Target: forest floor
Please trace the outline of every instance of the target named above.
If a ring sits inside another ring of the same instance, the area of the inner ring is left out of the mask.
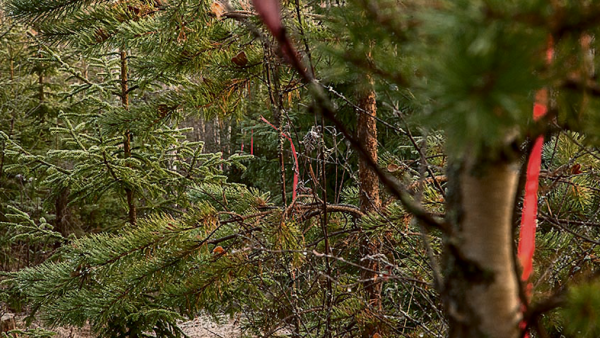
[[[235,320],[224,317],[218,324],[210,318],[205,316],[201,316],[193,320],[179,323],[179,327],[191,338],[236,338],[241,337],[241,331]],[[71,327],[57,327],[50,329],[57,333],[53,338],[95,338],[96,336],[91,332],[90,327],[87,325],[81,328]],[[24,330],[25,326],[24,321],[24,316],[18,315],[14,317],[17,329]],[[42,326],[39,322],[35,322],[30,325],[29,329],[43,328],[47,329],[49,328]]]

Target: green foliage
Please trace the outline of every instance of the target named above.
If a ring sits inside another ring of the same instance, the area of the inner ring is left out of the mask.
[[[576,286],[569,291],[568,300],[568,304],[561,313],[564,318],[569,320],[564,320],[566,329],[566,333],[572,336],[589,337],[597,337],[600,333],[600,314],[598,311],[600,304],[600,298],[598,292],[600,285],[597,281]]]
[[[182,315],[193,318],[201,309],[216,315],[222,312],[233,314],[242,311],[248,316],[248,330],[256,333],[287,328],[290,315],[302,309],[311,310],[299,315],[307,330],[312,330],[325,309],[319,309],[324,292],[334,292],[336,299],[331,310],[336,320],[336,331],[359,317],[359,323],[376,319],[362,302],[356,271],[359,261],[353,243],[361,239],[344,219],[332,214],[329,231],[349,235],[332,237],[330,244],[337,257],[333,278],[338,281],[332,291],[315,287],[315,283],[323,286],[327,278],[322,263],[325,258],[321,232],[310,219],[304,222],[294,221],[306,217],[301,214],[293,215],[268,205],[265,196],[257,191],[238,186],[200,185],[189,193],[197,203],[183,217],[175,219],[166,215],[149,217],[114,234],[99,234],[73,240],[58,251],[53,259],[35,267],[9,274],[3,284],[9,286],[8,292],[20,292],[39,308],[42,319],[55,325],[81,325],[90,320],[93,329],[104,336],[113,330],[120,332],[153,332],[166,336],[177,335],[176,321]],[[422,316],[428,314],[410,306],[419,297],[431,298],[429,287],[422,288],[430,278],[425,272],[419,272],[422,258],[409,249],[399,253],[392,244],[388,257],[381,258],[391,269],[397,278],[386,282],[386,292],[393,298],[407,292],[422,292],[407,306],[407,316]],[[370,217],[363,226],[373,240],[391,229],[379,229],[389,220]],[[393,208],[389,219],[403,218],[401,209]],[[404,278],[422,281],[405,290]],[[386,241],[414,241],[407,236]],[[385,306],[397,307],[392,301]]]
[[[44,242],[49,242],[51,243],[64,241],[65,239],[61,234],[53,230],[53,226],[47,222],[45,218],[41,217],[37,223],[31,219],[30,215],[12,206],[7,206],[7,209],[11,212],[4,215],[7,219],[12,220],[12,222],[0,222],[0,227],[11,226],[11,232],[6,232],[12,236],[8,239],[9,242],[24,241],[29,243]]]
[[[1,262],[6,271],[32,265],[3,275],[2,299],[28,302],[49,325],[80,325],[89,321],[96,333],[106,337],[182,336],[176,321],[207,313],[214,316],[243,314],[242,327],[247,334],[266,336],[278,334],[321,336],[355,336],[374,323],[384,336],[444,336],[447,329],[428,254],[437,259],[443,247],[438,233],[424,234],[416,219],[384,192],[381,212],[365,215],[359,210],[358,157],[339,130],[318,119],[319,105],[285,60],[247,1],[216,2],[205,0],[131,1],[7,0],[6,10],[18,23],[2,18],[0,58],[0,227]],[[337,7],[330,2],[284,2],[282,15],[287,31],[344,125],[356,132],[357,94],[366,87],[365,75],[372,77],[377,99],[379,166],[400,180],[425,209],[436,215],[443,215],[446,189],[444,172],[447,156],[484,155],[490,159],[523,155],[519,142],[553,130],[530,118],[536,89],[553,85],[551,120],[562,131],[550,136],[544,150],[540,197],[534,299],[542,299],[558,287],[597,269],[598,203],[597,150],[586,146],[598,140],[597,91],[592,74],[596,62],[581,42],[584,35],[598,36],[592,19],[600,12],[595,2],[491,1],[377,1],[348,1]],[[580,332],[597,337],[593,285],[573,289],[568,308],[543,319],[558,334]],[[370,283],[382,283],[380,308],[371,305],[365,288]],[[544,57],[549,35],[554,37],[555,60],[548,65]],[[293,173],[300,172],[299,198],[290,204]],[[297,168],[293,166],[289,142],[281,133],[290,136],[300,158]],[[376,243],[380,253],[367,256],[360,250],[367,243]],[[364,274],[366,262],[377,268],[367,279]],[[247,155],[251,134],[254,138],[254,157]],[[192,139],[191,124],[206,142]],[[264,115],[278,130],[259,120]],[[242,139],[247,148],[237,153]],[[205,123],[217,130],[211,136]],[[582,321],[563,321],[577,315]],[[44,336],[44,331],[23,334]],[[136,223],[130,216],[137,209]]]

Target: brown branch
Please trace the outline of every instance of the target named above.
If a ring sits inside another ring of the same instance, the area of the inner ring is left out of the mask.
[[[600,97],[600,87],[591,79],[583,80],[578,77],[571,76],[563,81],[559,88],[567,89],[571,90],[580,91],[584,91],[588,94],[598,97]]]
[[[408,191],[412,192],[419,188],[420,188],[425,185],[430,184],[437,183],[436,186],[440,183],[445,182],[447,181],[447,177],[444,175],[437,175],[439,176],[429,177],[419,181],[417,181],[409,185],[407,188]]]
[[[439,229],[445,233],[450,233],[450,228],[448,224],[442,221],[437,220],[433,215],[422,207],[422,205],[416,202],[404,186],[394,177],[390,174],[382,170],[369,155],[363,145],[354,138],[342,122],[336,117],[328,99],[324,94],[319,84],[315,81],[310,79],[313,84],[312,88],[316,101],[321,113],[337,127],[351,144],[352,148],[356,150],[369,166],[374,170],[382,184],[400,201],[404,208],[427,226],[431,228]]]
[[[221,214],[234,214],[232,215],[234,216],[229,219],[220,221],[219,224],[224,224],[243,221],[247,219],[266,216],[274,212],[276,210],[269,210],[271,211],[267,211],[254,214],[248,215],[243,216],[228,212],[221,212]]]
[[[545,221],[552,222],[556,224],[559,223],[565,225],[576,224],[574,225],[587,226],[600,227],[600,223],[583,221],[565,219],[553,218],[546,216],[540,216],[539,218]]]
[[[353,137],[346,127],[336,116],[331,102],[325,94],[322,86],[304,66],[294,53],[288,53],[292,60],[286,59],[300,76],[304,82],[310,85],[309,88],[315,101],[317,111],[314,113],[320,113],[335,125],[337,129],[341,131],[344,136],[350,143],[353,149],[357,151],[361,157],[376,174],[381,182],[401,203],[406,210],[412,214],[426,226],[434,229],[438,229],[447,234],[451,232],[449,224],[441,220],[438,220],[419,203],[417,203],[404,186],[394,177],[390,174],[383,171],[369,155],[363,145]],[[262,38],[263,36],[256,28],[246,20],[246,17],[238,15],[232,17],[248,27],[255,35]],[[291,48],[291,43],[283,30],[280,36],[275,37],[280,45],[281,51],[286,47]],[[226,3],[227,12],[232,12],[232,8]]]
[[[107,160],[106,156],[106,152],[104,150],[103,153],[103,161],[107,168],[109,172],[115,181],[121,181],[116,175],[113,170],[110,164]]]
[[[204,244],[216,244],[229,240],[236,238],[240,236],[248,234],[257,231],[262,231],[262,227],[255,227],[245,231],[222,237],[217,239],[206,241],[205,240]]]
[[[583,240],[593,244],[600,245],[600,241],[595,240],[586,236],[580,234],[576,232],[561,225],[561,223],[550,217],[545,217],[545,221],[546,219],[551,225],[569,233]]]

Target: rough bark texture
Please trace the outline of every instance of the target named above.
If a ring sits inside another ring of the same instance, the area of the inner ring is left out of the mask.
[[[521,318],[518,290],[518,279],[514,265],[511,218],[518,177],[517,167],[509,161],[499,161],[492,163],[483,161],[478,163],[467,163],[453,173],[449,172],[455,180],[452,187],[454,190],[449,197],[449,208],[453,225],[453,235],[446,243],[448,250],[446,262],[445,301],[450,323],[450,338],[472,338],[479,337],[500,338],[514,338],[519,337],[518,325]]]
[[[125,110],[129,109],[128,79],[128,73],[127,54],[123,49],[120,53],[121,61],[121,93],[122,105]],[[131,224],[136,224],[137,214],[133,190],[127,187],[125,189],[127,201],[128,209],[128,219]],[[131,157],[131,134],[130,130],[126,130],[124,137],[124,157],[127,158]]]
[[[368,88],[360,91],[358,95],[358,104],[360,111],[358,111],[357,139],[363,144],[369,156],[376,162],[378,157],[377,148],[377,129],[375,116],[377,112],[375,91],[372,88],[373,83],[371,78],[367,77],[367,83],[369,84]],[[379,271],[379,265],[377,260],[365,258],[380,253],[381,242],[373,238],[370,239],[366,238],[360,243],[360,254],[363,259],[362,263],[363,269],[361,273],[361,279],[366,281],[363,286],[369,300],[370,306],[373,310],[381,310],[381,291],[382,285],[378,279],[378,273],[373,271]],[[359,187],[360,209],[364,214],[375,212],[381,207],[379,192],[379,181],[375,172],[364,159],[359,159]],[[362,338],[372,338],[378,331],[378,326],[371,324],[367,324],[362,333]]]
[[[359,94],[358,107],[363,110],[358,112],[357,138],[360,143],[363,144],[367,152],[376,163],[378,159],[377,144],[376,107],[376,98],[374,90],[371,88],[368,90],[363,91]],[[380,209],[379,182],[376,172],[370,168],[367,162],[359,159],[360,208],[362,212],[367,213]],[[372,84],[372,79],[367,80]]]

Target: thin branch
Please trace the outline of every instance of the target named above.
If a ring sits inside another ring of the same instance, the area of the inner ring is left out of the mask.
[[[566,219],[561,219],[553,217],[551,217],[543,215],[539,217],[540,219],[557,224],[568,225],[574,224],[575,225],[585,226],[600,227],[600,223],[594,222],[582,221]]]
[[[322,88],[316,80],[309,79],[313,84],[312,89],[316,102],[321,113],[338,128],[351,145],[365,161],[375,172],[380,180],[401,203],[406,210],[411,213],[428,227],[438,229],[446,233],[450,233],[450,228],[448,224],[435,218],[431,213],[426,210],[418,203],[414,199],[410,194],[404,185],[401,184],[395,177],[381,169],[370,156],[363,145],[353,137],[344,124],[336,117],[334,112],[328,99],[323,92]]]

